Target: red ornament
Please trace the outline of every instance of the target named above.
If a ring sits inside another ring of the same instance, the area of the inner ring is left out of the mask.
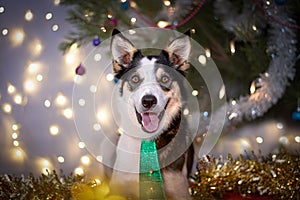
[[[85,69],[81,64],[75,69],[75,73],[78,75],[84,75],[85,73]]]

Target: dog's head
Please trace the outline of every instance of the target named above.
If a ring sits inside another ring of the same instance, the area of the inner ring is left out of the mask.
[[[120,113],[125,117],[130,118],[134,125],[140,127],[145,133],[152,133],[164,130],[170,126],[173,119],[179,115],[182,105],[183,88],[182,83],[186,72],[189,67],[188,59],[191,48],[190,37],[186,34],[173,40],[158,56],[146,56],[142,55],[141,50],[137,49],[133,44],[118,31],[114,29],[111,44],[111,51],[113,59],[113,69],[120,85],[120,97],[126,101],[127,113]]]

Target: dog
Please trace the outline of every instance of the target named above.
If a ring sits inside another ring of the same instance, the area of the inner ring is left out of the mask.
[[[167,199],[190,199],[188,179],[193,164],[194,152],[191,134],[188,129],[188,123],[181,111],[187,102],[185,87],[183,83],[189,66],[188,60],[191,49],[191,44],[189,31],[170,42],[165,49],[161,50],[159,55],[144,56],[141,50],[136,48],[133,44],[116,29],[114,29],[112,35],[111,43],[112,65],[118,89],[117,96],[119,100],[118,105],[120,121],[120,125],[124,133],[120,135],[117,146],[115,163],[110,183],[112,193],[116,193],[131,199],[139,199],[139,177],[140,147],[143,139],[155,141],[163,180],[165,194]],[[174,153],[177,149],[181,149],[185,150],[181,154],[174,157]]]

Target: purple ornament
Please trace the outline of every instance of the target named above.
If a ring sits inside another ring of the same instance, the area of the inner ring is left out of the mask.
[[[80,64],[76,69],[75,71],[77,75],[84,75],[85,73],[85,68]]]
[[[118,22],[116,19],[112,18],[110,20],[109,18],[109,23],[113,26],[117,26]]]

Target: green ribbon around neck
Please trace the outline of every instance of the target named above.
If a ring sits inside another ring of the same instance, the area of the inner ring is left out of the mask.
[[[166,199],[163,183],[162,177],[161,175],[157,152],[156,145],[155,141],[142,141],[140,153],[140,173],[139,177],[140,187],[140,198],[141,200],[156,199],[162,200]]]

